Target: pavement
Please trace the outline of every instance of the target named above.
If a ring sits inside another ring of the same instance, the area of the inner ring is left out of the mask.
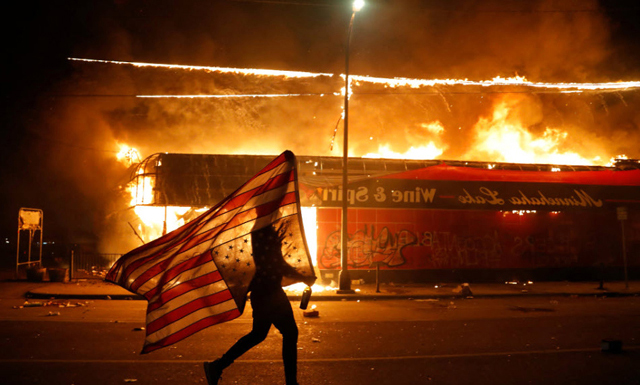
[[[378,287],[374,284],[352,284],[353,293],[343,293],[333,288],[314,285],[312,299],[314,301],[349,300],[419,299],[472,298],[550,296],[640,296],[640,281],[629,281],[603,282],[572,282],[568,281],[556,282],[530,282],[473,283],[460,285],[456,283],[428,284],[404,284],[382,283]],[[23,297],[43,299],[100,299],[123,300],[139,300],[143,298],[119,286],[99,279],[85,279],[62,282],[31,282],[25,287],[23,281],[3,280],[0,286],[5,290],[10,289],[12,282],[16,285],[22,284],[25,291]],[[291,300],[300,300],[300,291],[286,291]],[[16,286],[15,290],[21,290]]]

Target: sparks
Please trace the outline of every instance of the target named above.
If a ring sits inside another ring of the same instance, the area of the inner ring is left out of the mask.
[[[521,87],[556,90],[562,93],[581,93],[587,91],[626,91],[640,88],[640,81],[630,81],[587,83],[562,83],[532,82],[521,76],[517,76],[506,78],[498,76],[490,80],[474,81],[466,79],[422,79],[400,78],[387,78],[353,75],[349,76],[356,86],[359,82],[383,85],[390,88],[407,87],[415,88],[441,86],[474,86],[487,87],[502,86]],[[71,61],[111,64],[128,65],[138,67],[147,67],[191,70],[261,76],[279,76],[287,78],[307,78],[340,76],[344,79],[345,74],[318,73],[299,71],[291,71],[260,69],[249,69],[225,67],[180,65],[171,64],[136,62],[78,58],[67,58]],[[196,97],[207,97],[199,95]]]
[[[263,76],[281,76],[287,78],[311,78],[323,76],[333,76],[333,74],[323,73],[315,73],[299,71],[290,71],[259,69],[248,69],[224,67],[181,65],[156,63],[134,62],[107,60],[79,58],[68,58],[68,60],[73,61],[96,63],[111,64],[128,65],[138,67],[151,67],[156,68],[179,69],[200,71],[226,73]]]
[[[326,94],[240,94],[218,95],[205,94],[201,95],[136,95],[137,98],[174,98],[183,99],[212,98],[260,98],[283,97],[289,97],[312,96],[323,96]]]

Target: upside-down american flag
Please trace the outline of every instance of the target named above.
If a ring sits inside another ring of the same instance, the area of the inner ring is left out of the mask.
[[[300,276],[309,281],[316,280],[303,231],[300,208],[295,157],[291,151],[285,151],[233,193],[202,215],[181,227],[122,256],[109,271],[105,279],[142,296],[148,301],[146,321],[146,337],[142,353],[147,353],[173,344],[209,326],[231,320],[241,315],[245,307],[248,288],[255,272],[251,233],[271,225],[285,238],[277,243],[282,252],[279,256],[298,273],[297,277],[283,277],[283,286],[300,281]]]

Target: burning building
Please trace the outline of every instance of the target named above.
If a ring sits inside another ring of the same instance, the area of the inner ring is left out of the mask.
[[[622,279],[626,257],[631,274],[637,274],[640,263],[640,165],[637,161],[619,161],[613,166],[579,166],[427,160],[408,160],[351,158],[348,168],[349,232],[348,260],[352,278],[371,280],[377,265],[381,269],[381,280],[401,282],[479,281],[574,279]],[[261,169],[273,157],[257,155],[215,155],[158,153],[150,156],[133,167],[129,187],[132,197],[131,205],[140,219],[132,228],[141,241],[151,240],[197,216],[198,212],[214,205]],[[334,157],[297,156],[305,230],[312,256],[325,282],[337,279],[340,266],[340,223],[342,159]]]

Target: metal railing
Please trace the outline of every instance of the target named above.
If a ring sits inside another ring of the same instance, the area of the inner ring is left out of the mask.
[[[70,273],[70,278],[75,279],[103,279],[111,266],[122,256],[122,254],[110,253],[104,253],[72,252],[71,256]]]

